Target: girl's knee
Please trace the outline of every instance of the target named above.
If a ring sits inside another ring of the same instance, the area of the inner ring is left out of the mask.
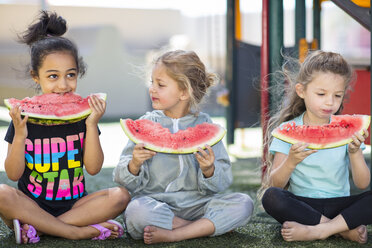
[[[125,220],[128,226],[129,225],[140,227],[149,225],[150,221],[150,218],[152,218],[151,210],[142,204],[141,204],[140,200],[136,199],[130,201],[125,211]]]
[[[125,210],[124,217],[127,229],[128,232],[131,237],[136,240],[143,239],[143,235],[144,229],[146,226],[150,225],[152,216],[151,211],[151,210],[145,207],[141,204],[141,200],[135,199],[131,201],[130,202]]]
[[[130,195],[128,191],[125,188],[121,187],[117,187],[113,189],[112,190],[113,197],[115,204],[121,208],[125,209],[128,204],[130,200]]]
[[[8,206],[15,198],[16,196],[16,189],[5,184],[0,184],[0,202],[6,202]]]
[[[272,187],[268,189],[267,189],[263,196],[262,200],[262,204],[266,212],[270,214],[271,213],[277,213],[283,211],[287,211],[288,209],[287,202],[283,197],[284,190],[280,188]]]
[[[244,211],[244,215],[246,218],[250,218],[253,213],[254,208],[254,204],[252,199],[247,195],[244,195],[243,198],[242,202]]]
[[[248,195],[240,193],[238,193],[239,201],[235,208],[236,213],[240,213],[239,214],[241,221],[248,222],[253,213],[254,208],[254,204],[252,199]]]
[[[282,189],[274,187],[269,187],[265,192],[262,198],[262,203],[264,207],[268,205],[272,205],[274,202],[274,204],[278,202],[277,200],[279,195],[281,194]]]
[[[156,226],[165,229],[172,230],[172,223],[174,216],[174,214],[168,205],[162,202],[156,200],[150,197],[144,196],[131,200],[126,209],[124,215],[125,221],[127,228],[129,234],[135,239],[143,236],[144,228],[149,225]]]

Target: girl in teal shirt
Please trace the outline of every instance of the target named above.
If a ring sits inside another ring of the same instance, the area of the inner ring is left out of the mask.
[[[362,153],[363,143],[368,136],[368,132],[364,129],[364,134],[355,133],[352,142],[342,147],[317,151],[306,149],[308,144],[302,143],[291,145],[269,136],[266,138],[267,144],[271,144],[269,148],[271,158],[268,159],[268,169],[261,191],[265,190],[262,200],[263,206],[267,212],[282,224],[281,235],[285,241],[295,241],[324,239],[335,234],[340,234],[343,238],[362,243],[367,242],[367,230],[365,225],[372,223],[372,212],[370,208],[372,201],[371,191],[358,195],[350,196],[349,180],[349,167],[350,167],[354,184],[361,189],[366,189],[370,182],[370,172],[367,166]],[[321,125],[329,123],[331,115],[339,114],[353,75],[351,68],[341,55],[332,52],[316,51],[309,54],[299,68],[298,73],[290,76],[287,70],[283,72],[288,81],[287,97],[278,113],[270,121],[268,134],[275,127],[284,122],[293,121],[299,125]]]

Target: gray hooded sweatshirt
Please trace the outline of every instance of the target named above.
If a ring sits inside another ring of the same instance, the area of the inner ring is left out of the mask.
[[[222,140],[212,147],[215,156],[215,160],[214,164],[215,168],[214,174],[208,178],[204,177],[194,154],[179,155],[173,154],[158,153],[153,157],[143,163],[138,176],[131,174],[128,169],[128,165],[132,158],[132,154],[135,143],[129,140],[121,155],[119,163],[113,172],[113,177],[115,182],[125,187],[131,194],[133,199],[142,196],[148,196],[168,204],[176,211],[206,203],[217,193],[225,190],[231,185],[232,181],[231,164]],[[148,119],[161,124],[164,128],[168,128],[172,133],[206,122],[212,122],[209,116],[205,113],[189,114],[178,119],[174,119],[167,117],[162,111],[156,110],[151,112],[147,112],[141,119]]]

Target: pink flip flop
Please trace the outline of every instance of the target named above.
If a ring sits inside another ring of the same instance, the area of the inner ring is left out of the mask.
[[[89,225],[95,228],[100,231],[100,235],[93,238],[91,239],[94,240],[104,240],[111,236],[111,230],[102,226],[98,224],[92,224],[94,225]],[[124,233],[124,229],[122,225],[118,222],[114,220],[109,220],[106,222],[116,225],[118,228],[118,238],[120,238]]]
[[[89,225],[95,228],[100,231],[100,235],[93,238],[91,239],[94,240],[104,240],[111,236],[111,230],[109,230],[109,229],[102,226],[98,224],[92,224],[94,225]]]
[[[112,220],[108,220],[107,222],[115,225],[118,227],[118,238],[122,237],[123,236],[125,231],[123,226],[117,221],[110,219]]]
[[[22,234],[22,230],[24,230],[21,226],[21,225],[18,219],[13,219],[13,226],[15,234],[16,244],[21,244],[23,243]],[[40,241],[40,237],[37,234],[36,230],[33,226],[29,224],[29,228],[27,231],[26,235],[28,238],[28,242],[26,243],[37,243]]]

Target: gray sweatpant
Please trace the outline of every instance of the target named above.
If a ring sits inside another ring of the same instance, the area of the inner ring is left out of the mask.
[[[172,230],[172,224],[174,216],[187,220],[195,220],[203,218],[210,220],[214,224],[215,230],[214,234],[212,236],[220,235],[239,227],[243,226],[247,224],[252,214],[254,208],[252,199],[248,195],[240,193],[227,193],[229,194],[216,195],[208,201],[206,203],[177,211],[169,205],[163,202],[158,201],[150,197],[146,196],[135,198],[129,203],[126,210],[125,209],[124,218],[128,232],[133,239],[143,239],[144,228],[149,225],[159,227],[165,229]]]

